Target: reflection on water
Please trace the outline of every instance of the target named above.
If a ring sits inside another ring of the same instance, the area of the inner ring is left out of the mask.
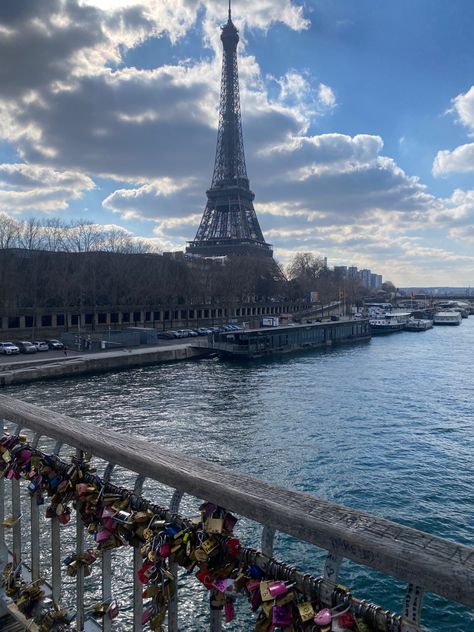
[[[474,316],[458,327],[438,327],[425,333],[403,333],[373,339],[370,344],[342,347],[332,350],[242,364],[219,360],[192,361],[78,379],[47,382],[6,389],[7,393],[119,432],[139,434],[151,442],[366,511],[467,544],[474,543],[472,472],[474,446],[471,348],[474,344]],[[359,595],[373,598],[384,606],[399,610],[403,594],[402,587],[358,566],[345,563],[342,580]],[[427,598],[425,624],[435,632],[474,630],[473,615],[463,609]],[[280,535],[277,544],[278,556],[318,573],[322,556],[312,548]],[[185,629],[199,630],[205,619],[205,604],[189,600],[184,607]],[[245,523],[245,542],[256,543],[257,529]],[[248,613],[227,629],[242,630]],[[162,488],[152,486],[149,492],[159,494],[163,503],[167,502]],[[182,507],[190,509],[196,505],[186,499]],[[192,598],[189,587],[185,591],[186,598]]]

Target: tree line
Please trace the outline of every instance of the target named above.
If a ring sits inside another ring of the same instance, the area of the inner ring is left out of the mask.
[[[54,309],[67,311],[73,309],[110,307],[151,308],[161,305],[202,304],[302,299],[310,292],[318,292],[320,302],[326,304],[339,297],[342,287],[346,302],[356,304],[369,291],[356,279],[345,279],[325,266],[321,258],[311,253],[296,253],[289,263],[285,275],[273,259],[245,257],[229,257],[225,261],[166,256],[153,250],[146,241],[137,240],[120,228],[105,228],[84,220],[66,223],[56,218],[19,220],[0,214],[0,309],[8,311],[27,309],[37,310]]]

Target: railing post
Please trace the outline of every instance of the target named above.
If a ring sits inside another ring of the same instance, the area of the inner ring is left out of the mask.
[[[323,570],[323,577],[331,582],[336,583],[339,575],[341,565],[344,559],[331,551],[328,551],[327,557],[326,557]]]
[[[142,632],[143,628],[142,622],[143,606],[142,592],[143,588],[138,578],[138,571],[142,564],[142,557],[139,548],[135,547],[133,549],[133,632]],[[145,482],[145,476],[139,474],[135,480],[134,491],[135,496],[141,496],[144,482]]]
[[[424,592],[422,588],[411,583],[410,582],[407,586],[403,607],[403,617],[409,622],[414,624],[413,628],[406,627],[407,630],[417,630],[421,622],[421,614],[423,602]]]
[[[61,571],[61,554],[60,531],[60,524],[58,515],[51,518],[51,543],[52,555],[51,559],[52,575],[52,598],[55,603],[59,604],[61,593],[61,584],[62,580]],[[54,449],[54,455],[58,457],[62,444],[61,442],[57,442]]]
[[[36,581],[40,576],[40,537],[39,514],[38,498],[37,491],[31,495],[30,504],[31,526],[31,575],[32,581]],[[32,445],[33,448],[37,448],[40,436],[39,433],[35,433]]]
[[[5,540],[5,527],[3,526],[3,522],[5,519],[5,509],[4,505],[5,493],[5,481],[3,476],[0,480],[0,572],[2,566],[8,562],[8,551],[7,546]]]
[[[272,558],[273,552],[275,532],[275,529],[267,526],[264,526],[262,530],[261,545],[262,553],[267,556]]]
[[[170,572],[175,575],[176,579],[172,593],[170,595],[168,611],[168,632],[178,632],[178,594],[177,596],[178,585],[177,578],[178,566],[176,562],[172,562],[170,565]],[[179,490],[175,490],[171,500],[169,509],[171,514],[178,513],[181,500],[183,496],[183,492]]]
[[[83,632],[84,628],[84,566],[80,564],[77,565],[76,586],[76,626],[78,632]],[[81,554],[84,550],[84,525],[80,511],[81,505],[79,501],[76,506],[76,554]],[[76,450],[76,457],[80,462],[83,458],[83,452],[80,450]]]
[[[210,632],[222,632],[222,611],[219,609],[212,609],[211,607],[210,614]]]
[[[13,550],[14,564],[17,565],[22,561],[21,540],[21,509],[20,486],[20,481],[16,479],[12,479],[12,517],[16,521],[12,528],[13,534]]]
[[[59,518],[56,516],[51,519],[51,538],[52,556],[51,560],[52,574],[52,597],[55,603],[59,604],[61,593],[61,583],[62,579],[61,574],[61,556],[60,533],[60,525]]]
[[[37,491],[31,497],[30,505],[31,525],[31,573],[32,581],[36,581],[40,576],[40,538],[39,515],[39,507],[37,501]]]
[[[111,549],[105,549],[102,553],[102,601],[104,604],[112,602],[112,554]],[[105,486],[109,481],[115,465],[114,463],[109,462],[106,467],[102,480]],[[102,620],[102,628],[103,632],[110,632],[112,625],[112,621],[106,612]]]

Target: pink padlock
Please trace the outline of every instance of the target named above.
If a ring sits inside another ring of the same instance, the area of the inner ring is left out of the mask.
[[[314,620],[315,623],[320,626],[325,626],[330,624],[332,620],[332,612],[329,608],[325,608],[316,613]]]
[[[116,514],[107,507],[105,507],[103,511],[102,510],[101,520],[103,527],[108,530],[112,532],[114,530],[115,526],[114,522],[113,517]]]
[[[99,529],[95,535],[95,540],[97,543],[101,543],[106,541],[110,538],[111,534],[112,533],[108,530],[104,528],[99,528]]]
[[[78,495],[79,496],[85,495],[87,492],[88,488],[88,484],[84,483],[78,483],[80,484],[76,484],[76,492]]]
[[[272,622],[273,626],[282,627],[286,627],[292,625],[293,621],[293,615],[291,609],[287,607],[274,606],[272,610]]]
[[[115,600],[111,602],[111,603],[107,610],[107,615],[110,620],[112,620],[118,616],[119,610],[119,603]]]
[[[105,506],[102,511],[101,514],[101,518],[111,518],[115,516],[116,512],[112,510],[107,506]]]
[[[283,581],[278,581],[268,586],[268,590],[271,595],[275,598],[282,595],[286,594],[288,592],[289,588]]]
[[[141,620],[141,624],[144,625],[151,619],[154,613],[154,607],[151,606],[146,609],[143,612]]]
[[[218,579],[213,582],[213,586],[219,591],[223,593],[227,590],[227,588],[233,585],[235,580],[227,578],[223,578],[225,579]]]
[[[21,466],[27,463],[31,460],[32,455],[32,451],[28,449],[24,449],[20,452],[20,456],[19,460]]]
[[[171,553],[171,546],[169,543],[165,543],[159,547],[159,555],[162,557],[168,557]]]
[[[224,609],[226,622],[229,623],[234,620],[235,616],[234,604],[233,603],[232,599],[227,598]]]

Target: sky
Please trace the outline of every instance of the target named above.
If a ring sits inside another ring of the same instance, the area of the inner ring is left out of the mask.
[[[474,286],[474,2],[470,0],[233,0],[232,18],[239,31],[239,76],[246,163],[256,210],[266,241],[273,245],[276,258],[285,265],[296,252],[310,252],[328,259],[328,265],[351,265],[368,268],[399,286]],[[206,202],[206,189],[210,186],[216,145],[222,52],[219,27],[227,21],[227,0],[1,0],[0,13],[0,212],[18,218],[60,218],[66,222],[82,219],[106,226],[118,226],[162,251],[181,250],[195,236]]]

